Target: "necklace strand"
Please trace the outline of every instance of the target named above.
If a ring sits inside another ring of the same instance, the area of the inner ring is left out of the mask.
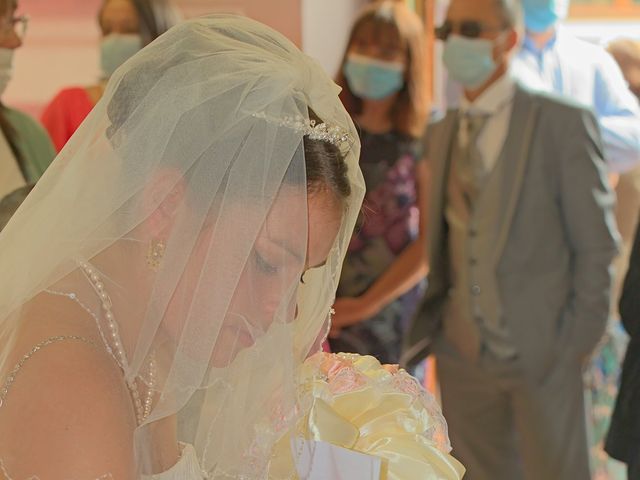
[[[81,341],[88,344],[95,346],[93,342],[83,337],[72,335],[62,335],[51,337],[37,344],[28,352],[22,356],[22,357],[7,376],[3,385],[0,391],[0,407],[2,407],[5,401],[10,388],[14,382],[17,374],[28,360],[36,353],[45,347],[62,341],[69,340]]]
[[[107,323],[108,331],[106,336],[111,342],[110,346],[114,353],[116,359],[125,373],[129,370],[129,366],[128,361],[120,335],[118,325],[112,310],[112,302],[110,297],[99,274],[92,266],[83,261],[80,265],[94,288],[101,302],[103,316]],[[135,378],[129,380],[125,374],[125,380],[130,391],[133,401],[137,419],[138,425],[142,424],[150,414],[153,400],[156,372],[156,365],[154,356],[152,353],[149,365],[149,379],[144,400],[143,401]]]

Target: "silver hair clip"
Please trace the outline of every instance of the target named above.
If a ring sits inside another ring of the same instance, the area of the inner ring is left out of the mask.
[[[301,133],[305,136],[312,140],[318,140],[330,143],[338,147],[343,147],[346,143],[349,147],[354,142],[348,131],[338,126],[330,126],[325,123],[316,124],[315,120],[307,120],[301,116],[293,117],[286,116],[282,118],[270,116],[263,112],[258,112],[253,114],[254,117],[259,118],[282,127],[290,128]]]

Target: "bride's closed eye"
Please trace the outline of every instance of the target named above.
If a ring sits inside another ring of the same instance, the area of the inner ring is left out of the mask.
[[[279,271],[279,267],[272,264],[268,261],[256,250],[254,250],[254,260],[256,265],[261,272],[267,275],[276,275]]]

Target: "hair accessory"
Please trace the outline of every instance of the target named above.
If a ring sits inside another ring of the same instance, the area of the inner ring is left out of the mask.
[[[316,124],[316,120],[308,120],[301,116],[293,117],[286,116],[282,118],[273,117],[263,112],[258,112],[253,114],[254,117],[262,119],[268,122],[300,132],[305,136],[312,140],[319,140],[327,142],[342,148],[345,144],[350,146],[354,141],[348,131],[338,126],[330,126],[325,123]]]

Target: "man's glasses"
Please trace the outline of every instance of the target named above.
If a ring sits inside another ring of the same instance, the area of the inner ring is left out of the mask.
[[[29,19],[27,15],[22,15],[0,22],[0,38],[5,38],[15,32],[15,33],[20,39],[24,39],[27,29]]]
[[[446,20],[443,24],[435,29],[435,37],[439,40],[446,41],[450,35],[455,33],[468,38],[477,38],[484,32],[493,32],[502,31],[505,27],[489,27],[477,21],[471,20],[467,20],[459,22],[454,22],[450,20]]]

